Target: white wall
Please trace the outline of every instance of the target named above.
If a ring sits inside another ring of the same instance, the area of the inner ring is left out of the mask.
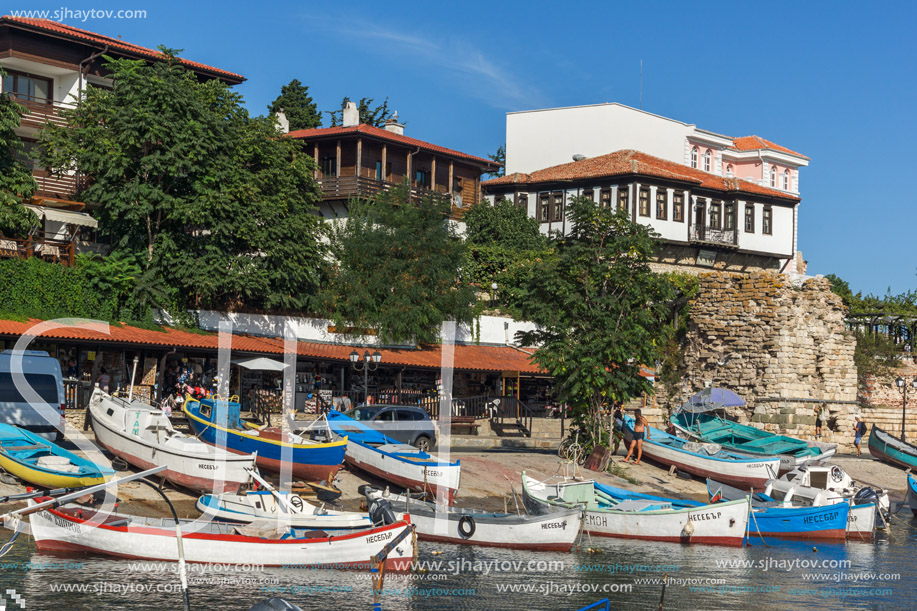
[[[614,103],[597,105],[508,113],[506,127],[506,173],[522,172],[526,173],[571,161],[575,153],[593,157],[624,149],[633,149],[683,164],[685,137],[694,131],[694,126]]]
[[[239,313],[227,313],[205,310],[197,311],[200,329],[217,332],[221,320],[231,320],[234,332],[267,337],[282,337],[285,329],[285,321],[289,319],[300,340],[345,345],[379,345],[378,338],[370,335],[348,340],[337,334],[329,333],[328,329],[332,324],[330,320],[301,317],[288,317]],[[515,345],[515,334],[519,331],[530,331],[536,328],[534,323],[493,316],[483,316],[475,321],[475,326],[480,325],[478,341],[475,341],[475,333],[468,326],[460,326],[455,343],[466,344]],[[173,321],[164,313],[160,313],[160,317],[167,325]]]
[[[762,227],[764,205],[760,203],[754,203],[742,202],[737,220],[739,231],[739,249],[744,250],[772,253],[791,257],[795,255],[793,247],[794,225],[793,219],[794,207],[771,206],[773,214],[772,218],[773,228],[771,236],[763,234]],[[745,208],[748,204],[754,206],[754,233],[748,233],[744,232],[745,222]]]

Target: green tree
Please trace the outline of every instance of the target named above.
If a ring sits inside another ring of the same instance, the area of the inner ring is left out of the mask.
[[[652,386],[639,373],[641,365],[654,363],[659,357],[659,343],[663,336],[673,289],[666,278],[651,271],[649,261],[655,247],[652,229],[631,221],[625,212],[604,209],[588,199],[580,197],[571,202],[567,213],[572,226],[570,236],[558,240],[556,255],[543,260],[532,277],[532,283],[523,313],[540,327],[536,330],[518,335],[523,343],[539,347],[532,358],[553,376],[560,400],[570,403],[579,422],[587,426],[597,440],[602,439],[601,409],[615,401],[626,401],[644,392],[652,393]]]
[[[319,194],[312,178],[314,166],[297,141],[278,137],[271,118],[250,118],[239,96],[218,80],[201,83],[176,61],[154,62],[106,59],[114,84],[113,89],[89,88],[79,106],[65,113],[69,126],[44,128],[40,137],[46,164],[59,173],[75,166],[89,179],[83,199],[99,204],[100,225],[114,237],[114,252],[141,255],[144,301],[164,293],[150,282],[157,278],[178,292],[183,304],[198,307],[300,308],[307,305],[317,286],[322,263],[322,222],[314,213]]]
[[[8,93],[1,93],[0,98],[0,235],[11,237],[21,237],[37,224],[38,220],[34,214],[22,205],[23,200],[30,198],[36,190],[37,186],[30,170],[22,161],[22,146],[21,141],[15,131],[20,125],[25,109],[15,102]],[[6,73],[0,70],[0,79]]]
[[[540,224],[536,219],[529,216],[524,208],[515,205],[505,198],[500,198],[493,206],[483,203],[473,206],[464,214],[463,219],[466,226],[466,240],[469,244],[486,246],[495,245],[520,250],[542,249],[547,245],[547,239],[540,231]]]
[[[487,175],[493,177],[501,177],[505,175],[506,154],[505,144],[500,146],[494,154],[488,154],[487,156],[493,161],[500,164],[499,169],[493,172],[488,173]]]
[[[293,79],[290,83],[281,87],[281,93],[268,107],[270,114],[278,114],[282,109],[289,122],[290,131],[320,127],[322,122],[321,115],[316,104],[308,93],[309,88],[301,84],[299,80]]]
[[[333,234],[332,247],[336,269],[323,302],[335,325],[360,329],[374,329],[382,341],[388,343],[433,343],[438,340],[441,323],[447,320],[470,323],[474,294],[470,286],[459,283],[461,267],[465,259],[465,247],[446,218],[450,208],[448,202],[430,197],[422,201],[410,198],[407,186],[403,185],[383,193],[374,201],[351,201],[347,222],[340,224]]]
[[[379,105],[373,106],[374,98],[369,98],[363,97],[357,104],[360,124],[364,124],[379,127],[383,127],[388,119],[393,118],[393,113],[388,106],[388,97],[386,97],[383,103]],[[352,100],[348,97],[344,97],[341,103],[341,109],[333,111],[326,111],[329,115],[331,119],[331,126],[341,126],[343,118],[343,111],[346,106]]]

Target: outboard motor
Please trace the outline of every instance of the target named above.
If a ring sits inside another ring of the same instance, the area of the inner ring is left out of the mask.
[[[371,503],[369,510],[369,515],[374,525],[389,525],[395,523],[397,519],[395,512],[389,500],[382,499],[376,499]]]
[[[883,524],[887,523],[888,516],[881,507],[879,495],[872,487],[863,487],[857,492],[853,498],[853,503],[858,504],[875,503],[879,523]]]

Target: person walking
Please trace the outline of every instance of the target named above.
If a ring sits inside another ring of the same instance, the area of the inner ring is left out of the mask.
[[[104,393],[109,393],[110,384],[111,378],[107,371],[105,367],[101,368],[101,372],[96,381],[97,385],[101,388]]]
[[[637,451],[636,459],[633,465],[639,465],[642,457],[642,446],[644,438],[649,439],[648,425],[648,421],[642,414],[642,410],[636,409],[634,417],[634,435],[629,448],[627,456],[625,458],[625,462],[629,462],[635,447]]]
[[[854,433],[855,433],[854,444],[856,448],[857,456],[861,456],[861,450],[860,446],[862,438],[867,433],[867,426],[864,420],[860,415],[855,416]]]

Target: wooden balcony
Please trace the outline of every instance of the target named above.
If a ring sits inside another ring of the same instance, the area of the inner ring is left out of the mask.
[[[73,199],[73,195],[83,187],[82,181],[80,176],[75,174],[59,176],[55,176],[46,171],[45,170],[33,170],[33,176],[38,186],[36,196],[47,198],[69,200]]]
[[[321,177],[318,182],[323,194],[323,200],[348,200],[354,198],[371,198],[382,192],[400,186],[395,183],[365,177],[351,176],[343,176],[339,177]],[[453,200],[450,194],[422,188],[411,187],[411,198],[415,201],[422,201],[432,196],[451,205]]]
[[[728,229],[724,229],[717,226],[703,225],[693,225],[690,229],[690,234],[689,238],[691,242],[715,246],[723,246],[737,248],[738,244],[737,238],[738,234],[736,228]]]
[[[74,108],[75,104],[64,102],[59,102],[42,99],[37,99],[15,94],[11,94],[11,98],[26,109],[28,113],[22,117],[21,126],[28,127],[43,128],[47,123],[63,126],[67,124],[66,120],[59,114],[61,110]]]
[[[8,238],[0,238],[0,258],[21,258],[26,259],[39,256],[43,261],[60,263],[65,266],[74,266],[75,248],[73,242],[49,239],[34,236],[24,240],[20,240]]]

